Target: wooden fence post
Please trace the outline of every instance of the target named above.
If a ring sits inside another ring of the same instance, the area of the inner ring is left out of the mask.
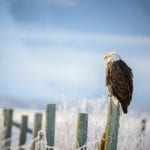
[[[117,150],[118,133],[119,127],[120,111],[120,105],[118,101],[115,97],[110,97],[109,100],[108,110],[107,119],[107,123],[104,134],[103,135],[101,142],[99,146],[99,149],[97,150]],[[118,104],[114,104],[114,101],[118,102],[116,103]]]
[[[5,107],[3,110],[3,123],[4,127],[6,127],[7,121],[7,109]]]
[[[11,137],[12,127],[13,113],[13,109],[6,109],[8,110],[4,110],[4,117],[6,117],[4,121],[4,124],[6,128],[5,133],[5,138],[6,142],[5,145],[7,150],[9,150],[11,145]]]
[[[46,130],[47,144],[49,146],[54,146],[55,132],[55,118],[56,108],[56,104],[48,104],[46,107],[46,115],[45,113],[46,117],[45,119],[46,123]],[[52,147],[51,150],[53,149]]]
[[[26,142],[27,129],[28,127],[27,128],[28,124],[28,116],[24,115],[23,114],[22,119],[20,130],[19,144],[19,146],[20,146],[24,145]]]
[[[87,140],[88,125],[88,114],[83,113],[79,113],[81,114],[78,114],[77,129],[77,134],[76,138],[77,148],[81,147],[86,144]],[[83,149],[86,150],[86,147],[81,149],[83,150]]]
[[[41,129],[42,123],[42,114],[40,113],[36,113],[34,117],[34,121],[33,130],[32,137],[33,139],[37,137],[38,135],[38,131],[42,130]],[[35,141],[32,146],[32,150],[36,149],[35,148],[35,145],[36,141]]]

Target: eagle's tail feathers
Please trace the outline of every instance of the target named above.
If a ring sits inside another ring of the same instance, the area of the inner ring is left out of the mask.
[[[123,111],[126,115],[128,111],[127,106],[122,106]]]

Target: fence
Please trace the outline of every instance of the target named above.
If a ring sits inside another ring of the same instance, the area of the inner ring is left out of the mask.
[[[21,123],[20,123],[13,121],[13,114],[14,110],[12,109],[5,109],[3,110],[4,118],[4,127],[6,128],[5,135],[5,149],[10,150],[11,144],[11,135],[12,127],[14,126],[20,129],[19,141],[19,145],[21,148],[21,150],[26,148],[21,147],[21,146],[26,144],[26,139],[27,133],[33,134],[32,135],[33,140],[34,138],[32,145],[30,146],[32,150],[34,150],[36,145],[36,149],[37,147],[36,143],[38,140],[38,142],[42,140],[45,135],[46,143],[47,147],[43,149],[55,150],[55,140],[54,142],[55,136],[55,127],[56,109],[56,105],[54,104],[48,104],[45,109],[45,134],[42,133],[44,132],[38,132],[41,130],[42,124],[42,114],[38,113],[35,114],[34,118],[33,129],[28,128],[28,116],[24,115],[22,116]],[[116,150],[117,148],[117,140],[119,124],[119,105],[115,105],[111,99],[110,98],[109,103],[108,112],[106,129],[104,133],[104,135],[101,140],[96,142],[97,143],[92,143],[95,150],[95,146],[96,148],[97,146],[98,150]],[[78,115],[76,131],[76,148],[82,150],[86,150],[88,146],[87,140],[88,130],[88,114],[84,113],[79,113]],[[39,146],[38,149],[40,150],[41,145]],[[99,142],[99,147],[98,145]]]

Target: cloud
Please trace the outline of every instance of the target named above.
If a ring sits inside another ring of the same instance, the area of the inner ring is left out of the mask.
[[[5,28],[1,31],[4,33],[3,36],[8,37],[16,37],[21,39],[27,44],[35,44],[39,45],[41,44],[42,46],[46,44],[50,45],[52,42],[63,43],[70,43],[68,42],[87,44],[98,44],[102,43],[113,44],[123,45],[142,46],[150,46],[150,36],[144,36],[138,35],[140,36],[117,34],[98,33],[88,32],[80,32],[63,30],[59,30],[53,29],[55,30],[49,29],[45,29],[33,27],[27,28],[22,28],[16,27],[16,29],[10,30],[9,30],[6,28]]]
[[[4,1],[6,0],[1,0],[0,3],[0,10],[5,18],[6,17],[11,16],[14,20],[15,22],[20,23],[31,23],[40,24],[46,22],[44,23],[51,21],[49,22],[54,22],[61,16],[58,14],[64,13],[65,15],[65,9],[69,9],[71,7],[76,6],[76,5],[78,2],[78,0],[10,0]]]
[[[77,4],[78,0],[46,0],[51,4],[52,3],[53,4],[62,5],[69,6],[73,6]]]

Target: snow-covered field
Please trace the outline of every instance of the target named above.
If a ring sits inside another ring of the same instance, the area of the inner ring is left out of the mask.
[[[77,114],[81,112],[84,113],[88,113],[89,114],[88,119],[88,136],[87,143],[89,143],[89,147],[86,149],[91,150],[95,149],[91,147],[94,145],[93,144],[97,145],[97,143],[100,139],[105,127],[107,112],[107,102],[104,98],[100,98],[98,99],[94,99],[88,100],[86,99],[80,100],[73,102],[62,101],[61,103],[57,105],[56,119],[55,136],[55,147],[60,150],[75,150],[76,148],[76,142],[75,144],[76,138],[77,115]],[[121,116],[119,133],[118,142],[118,150],[150,150],[150,124],[149,122],[150,118],[150,114],[145,112],[141,113],[137,113],[136,111],[130,110],[128,114],[126,115],[122,114]],[[30,116],[29,117],[29,127],[32,128],[33,122],[34,113],[37,112],[41,112],[44,114],[44,110],[19,109],[15,109],[14,114],[14,118],[12,119],[20,123],[22,114]],[[12,140],[12,149],[17,149],[18,144],[19,130],[14,127],[13,129]],[[141,130],[142,126],[141,122],[142,118],[147,120],[146,124],[146,128],[144,132],[142,134]],[[2,122],[3,118],[1,116],[0,121],[0,139],[2,138],[3,132],[4,130],[2,126]],[[27,145],[25,146],[29,146],[32,141],[32,136],[28,134],[27,139]],[[42,131],[44,131],[44,126],[45,128],[44,121],[44,116],[43,117]],[[98,149],[96,145],[95,150]],[[2,141],[0,144],[2,144],[3,140],[0,141]],[[1,111],[0,111],[1,114],[3,112]]]

